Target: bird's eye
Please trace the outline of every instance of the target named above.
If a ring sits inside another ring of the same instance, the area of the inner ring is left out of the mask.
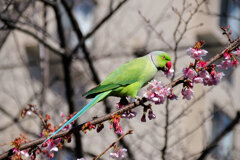
[[[164,56],[161,58],[166,59],[166,57]]]

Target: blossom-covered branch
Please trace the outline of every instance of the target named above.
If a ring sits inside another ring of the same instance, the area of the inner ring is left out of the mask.
[[[119,131],[119,127],[118,123],[119,123],[118,115],[125,113],[134,108],[142,105],[145,108],[150,106],[143,104],[148,101],[152,101],[157,104],[164,103],[166,97],[175,99],[171,89],[179,84],[183,84],[183,89],[182,93],[185,99],[190,99],[192,92],[187,90],[193,87],[192,83],[202,83],[205,85],[213,85],[218,83],[220,78],[219,73],[215,71],[216,65],[213,64],[215,61],[223,57],[225,60],[229,60],[233,66],[237,64],[236,59],[240,57],[240,52],[239,48],[240,44],[240,37],[239,37],[231,43],[221,52],[206,62],[201,61],[201,56],[204,56],[207,52],[201,49],[202,44],[199,41],[194,47],[189,49],[188,53],[191,57],[195,59],[195,63],[189,65],[189,67],[183,70],[184,75],[172,82],[167,85],[163,85],[156,82],[151,82],[148,91],[150,93],[146,93],[145,97],[138,99],[133,103],[128,104],[122,107],[118,107],[121,109],[101,117],[93,119],[93,120],[82,124],[76,127],[71,129],[67,129],[53,136],[53,139],[68,136],[72,133],[81,130],[85,131],[93,128],[97,128],[97,132],[103,128],[102,125],[103,122],[109,120],[114,120],[112,125],[116,128],[114,129]],[[45,138],[42,138],[26,143],[20,145],[19,150],[31,149],[35,147],[43,142]],[[0,155],[0,159],[8,157],[14,154],[14,148],[13,148],[7,152]],[[149,114],[153,114],[150,107]],[[154,117],[153,115],[149,120]],[[55,142],[50,141],[54,144]]]

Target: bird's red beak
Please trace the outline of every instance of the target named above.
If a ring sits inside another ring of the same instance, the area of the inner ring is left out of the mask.
[[[171,61],[168,61],[166,64],[167,69],[168,68],[167,72],[169,72],[171,68]]]

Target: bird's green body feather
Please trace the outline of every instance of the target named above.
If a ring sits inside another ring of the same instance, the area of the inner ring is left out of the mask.
[[[154,77],[157,72],[157,69],[152,62],[149,56],[148,55],[143,57],[137,58],[124,64],[117,69],[113,72],[101,83],[96,87],[84,94],[83,96],[85,96],[88,98],[94,97],[96,95],[103,92],[111,90],[111,93],[108,95],[120,97],[124,97],[128,96],[135,97],[140,89],[149,81]]]

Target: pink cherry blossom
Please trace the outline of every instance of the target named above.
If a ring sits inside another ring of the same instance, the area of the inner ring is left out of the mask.
[[[116,134],[121,135],[123,134],[123,131],[121,126],[119,124],[119,128],[115,131]]]
[[[231,59],[231,56],[228,52],[227,50],[226,53],[225,51],[223,55],[224,57],[224,58],[228,60]]]
[[[215,72],[215,71],[211,73],[210,78],[206,79],[205,78],[203,83],[205,83],[203,84],[208,86],[217,85],[219,83],[224,75],[222,72]]]
[[[168,95],[168,98],[171,100],[177,100],[178,97],[174,94],[172,93]]]
[[[224,60],[226,61],[222,61],[220,65],[216,65],[219,67],[223,69],[227,69],[226,70],[232,67],[233,65],[231,61],[229,60]]]
[[[164,73],[167,78],[170,77],[172,77],[174,72],[174,69],[172,67],[169,71],[165,72]]]
[[[203,78],[201,77],[195,77],[193,80],[194,83],[203,83]]]
[[[205,66],[206,68],[207,62],[199,60],[197,64],[197,67],[204,68]]]
[[[234,59],[232,62],[232,66],[236,66],[235,67],[239,64],[238,60]]]
[[[122,118],[132,119],[132,118],[136,117],[137,113],[132,111],[127,111],[129,112],[122,113]]]
[[[192,68],[184,68],[183,71],[183,73],[185,77],[190,79],[191,80],[197,76],[197,75],[196,71]]]
[[[158,83],[156,80],[152,80],[154,81],[149,82],[149,88],[148,86],[147,91],[143,96],[148,100],[154,102],[156,104],[163,104],[167,97],[170,93],[170,88],[166,87],[164,87],[162,83],[159,81]]]
[[[143,113],[142,117],[141,118],[141,122],[146,122],[146,113]]]
[[[156,116],[151,109],[150,109],[148,113],[148,116],[149,120],[155,119],[156,117]]]
[[[154,102],[156,104],[163,104],[167,97],[171,100],[177,99],[177,96],[176,95],[172,93],[172,89],[168,87],[164,87],[162,83],[160,81],[152,80],[153,81],[149,82],[149,87],[148,85],[147,91],[144,95],[145,98],[147,98],[147,100]]]
[[[62,138],[59,138],[53,141],[50,139],[46,142],[44,143],[47,143],[46,147],[44,147],[42,148],[42,152],[49,158],[53,158],[54,156],[54,152],[57,152],[58,150],[57,146],[55,145],[60,141],[58,140]]]
[[[56,147],[54,147],[50,149],[50,152],[58,152],[58,148]]]
[[[190,88],[186,88],[182,89],[183,100],[184,99],[190,100],[192,98],[193,94],[193,90]]]
[[[238,56],[240,59],[240,49],[235,50],[237,51],[232,52],[232,54]]]
[[[66,118],[68,117],[62,112],[60,112],[60,116],[63,122],[58,125],[60,127],[68,120]],[[65,131],[63,130],[67,130],[71,128],[72,128],[72,124],[76,123],[75,122],[74,120],[72,123],[66,126],[61,130]],[[44,136],[44,135],[43,134],[43,136]]]
[[[210,77],[210,75],[208,71],[204,70],[198,72],[199,77],[200,77],[204,79],[209,79]]]
[[[120,135],[124,134],[123,133],[122,127],[121,126],[119,122],[119,121],[118,119],[115,123],[114,121],[115,133]]]
[[[217,85],[221,80],[224,75],[224,73],[220,72],[215,72],[215,73],[212,77],[212,83],[213,85]]]
[[[21,155],[27,158],[30,156],[28,152],[29,151],[23,150],[19,152],[21,153]]]
[[[158,81],[154,79],[155,80],[153,80],[150,82],[148,82],[149,86],[148,85],[148,90],[155,90],[157,86],[162,86],[162,85],[161,81]]]
[[[121,116],[115,116],[111,121],[112,124],[110,125],[110,129],[114,128],[115,133],[121,135],[123,134],[123,132],[122,128],[120,124]]]
[[[122,113],[121,117],[123,118],[127,118],[130,119],[136,117],[137,113],[132,110],[129,110],[127,111],[123,113]],[[121,109],[121,108],[125,106],[123,105],[122,105],[119,103],[117,103],[117,109]]]
[[[116,150],[115,148],[114,151],[110,153],[109,157],[110,155],[110,159],[111,158],[115,160],[121,160],[126,158],[126,154],[127,150],[126,148],[120,148]]]
[[[209,51],[207,51],[203,49],[200,49],[190,48],[188,49],[187,50],[187,54],[191,57],[197,60],[202,59],[202,56],[206,56],[208,52]]]
[[[13,153],[15,153],[15,154],[19,152],[17,151],[19,151],[17,147],[14,147],[13,149]]]

